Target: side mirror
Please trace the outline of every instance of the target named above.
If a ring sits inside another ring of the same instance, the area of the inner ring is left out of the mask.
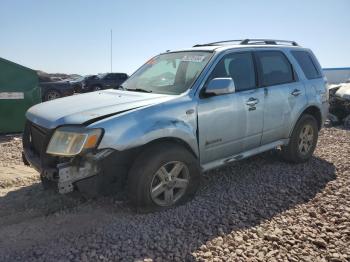
[[[210,95],[219,95],[230,94],[235,92],[235,86],[234,82],[232,78],[215,78],[211,80],[210,81],[205,90],[205,94]]]

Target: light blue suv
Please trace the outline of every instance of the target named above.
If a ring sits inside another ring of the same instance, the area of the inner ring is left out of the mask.
[[[139,69],[117,90],[112,89],[68,97],[40,104],[29,109],[26,115],[27,122],[23,138],[24,155],[26,160],[40,172],[44,186],[54,186],[61,193],[67,193],[76,189],[86,194],[106,194],[120,192],[126,189],[131,203],[141,209],[156,210],[180,204],[193,196],[199,184],[200,173],[280,146],[285,160],[297,163],[307,161],[312,155],[317,143],[318,133],[326,118],[328,111],[328,87],[320,66],[312,52],[291,41],[256,39],[244,39],[197,45],[189,49],[163,53],[152,58]]]

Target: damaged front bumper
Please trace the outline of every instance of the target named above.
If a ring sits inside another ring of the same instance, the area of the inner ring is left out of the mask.
[[[58,175],[58,189],[59,193],[63,194],[71,192],[74,190],[74,183],[81,180],[97,175],[100,172],[99,163],[100,160],[106,157],[113,152],[113,150],[108,149],[97,152],[97,154],[87,154],[78,165],[73,162],[62,163],[57,165]]]
[[[42,179],[50,181],[57,183],[58,193],[65,194],[74,191],[74,183],[95,176],[99,174],[101,170],[100,161],[108,156],[115,151],[111,149],[104,149],[94,153],[90,152],[82,156],[79,156],[61,161],[57,162],[58,158],[54,157],[56,161],[51,161],[50,165],[46,165],[42,163],[48,162],[35,156],[32,152],[24,151],[24,156],[26,161],[38,171],[39,171]]]
[[[24,163],[36,169],[40,174],[44,187],[50,187],[54,186],[60,193],[64,194],[72,191],[76,189],[87,196],[109,195],[121,192],[125,187],[128,171],[138,152],[138,148],[121,151],[111,149],[93,149],[73,157],[63,157],[47,154],[46,149],[54,130],[43,128],[27,120],[23,136],[23,159]]]

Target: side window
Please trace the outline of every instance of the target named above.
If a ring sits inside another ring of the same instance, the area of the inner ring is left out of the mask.
[[[269,86],[281,84],[289,83],[294,81],[294,77],[293,70],[291,64],[288,60],[284,54],[279,51],[261,51],[256,53],[257,58],[258,60],[258,64],[260,71],[261,84],[264,86]]]
[[[321,73],[320,73],[315,64],[311,56],[308,52],[304,51],[291,51],[292,54],[297,61],[307,79],[313,79],[322,77]]]
[[[227,55],[218,63],[212,72],[209,78],[210,80],[216,78],[231,77],[235,83],[236,91],[242,91],[251,89],[256,88],[256,82],[254,64],[251,52],[245,52],[243,53],[235,53]]]
[[[127,78],[126,74],[120,74],[119,77],[120,80],[126,80]]]
[[[115,76],[113,74],[109,74],[104,78],[107,80],[111,80],[115,79]]]

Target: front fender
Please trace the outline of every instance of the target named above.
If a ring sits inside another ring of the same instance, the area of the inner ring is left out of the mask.
[[[160,105],[125,113],[105,119],[91,125],[91,127],[96,127],[103,128],[105,131],[99,146],[100,149],[107,148],[112,148],[119,151],[135,148],[149,143],[156,140],[168,138],[181,140],[190,147],[198,158],[199,154],[196,131],[197,129],[197,114],[195,113],[189,115],[185,113],[189,108],[196,112],[194,103],[187,100],[185,103],[177,103],[176,106],[169,105],[165,106]]]
[[[180,120],[170,119],[164,120],[158,120],[147,125],[141,127],[137,125],[130,129],[125,131],[119,138],[117,143],[118,150],[123,150],[133,148],[144,145],[156,140],[167,138],[178,139],[187,144],[192,150],[196,156],[199,156],[198,150],[198,146],[196,136],[196,131],[190,124]]]

